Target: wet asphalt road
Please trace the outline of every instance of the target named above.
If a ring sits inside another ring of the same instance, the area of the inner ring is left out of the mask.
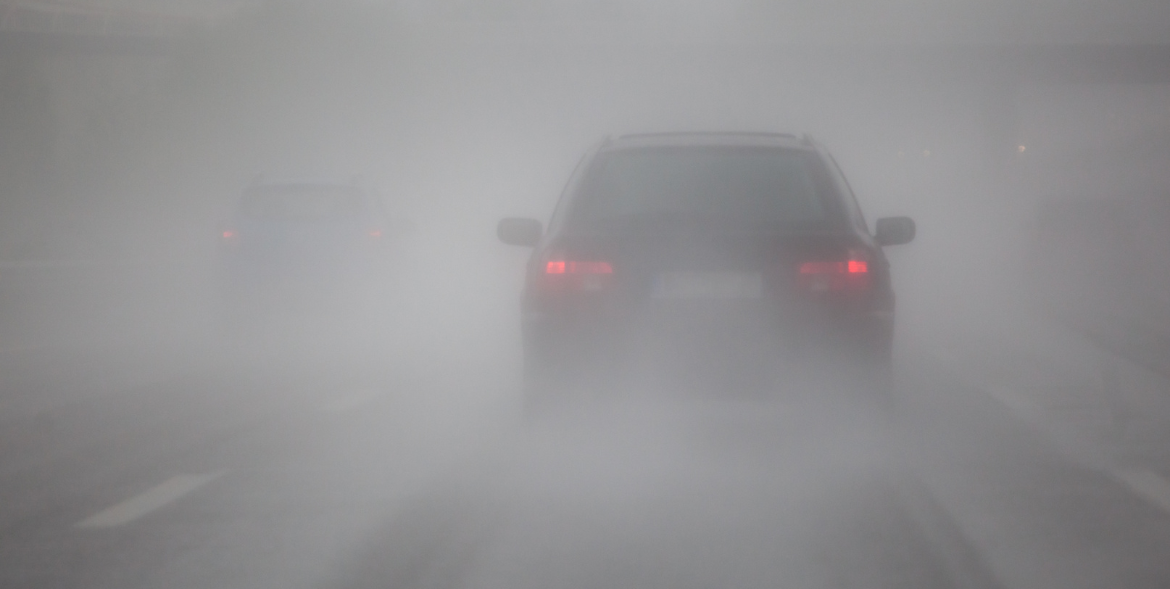
[[[0,405],[4,410],[0,464],[0,584],[13,587],[508,587],[1165,587],[1170,580],[1170,515],[1126,486],[1064,456],[999,404],[911,349],[900,359],[897,408],[883,413],[862,400],[865,391],[838,380],[805,381],[764,396],[607,397],[520,419],[512,369],[467,358],[441,362],[421,349],[225,349],[214,346],[177,349],[40,349],[7,351],[1,359]],[[158,360],[183,355],[200,359],[174,366]]]
[[[866,384],[832,370],[784,376],[771,389],[753,395],[710,388],[583,391],[579,402],[550,406],[533,418],[520,410],[514,292],[472,288],[520,276],[520,253],[459,266],[465,251],[429,245],[399,283],[398,313],[330,331],[328,321],[240,341],[219,339],[175,309],[199,282],[195,273],[166,283],[106,276],[83,290],[6,281],[3,300],[42,302],[0,324],[0,445],[0,587],[122,588],[614,588],[786,587],[797,588],[1165,588],[1170,578],[1170,435],[1170,381],[1112,362],[1111,378],[1091,386],[1077,368],[1103,362],[1096,347],[1030,326],[1022,342],[976,341],[970,334],[948,339],[939,321],[907,321],[899,341],[893,406],[875,403]],[[99,312],[44,295],[70,292],[111,302]],[[126,284],[154,284],[148,305],[116,294]],[[1123,410],[1099,398],[1113,387],[1126,394]],[[433,272],[437,257],[445,259],[462,273]],[[926,308],[910,295],[904,308]]]

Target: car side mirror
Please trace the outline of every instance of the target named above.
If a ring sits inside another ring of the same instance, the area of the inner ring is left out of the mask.
[[[916,234],[916,224],[910,217],[889,217],[878,219],[875,224],[875,239],[879,245],[884,246],[902,245],[911,242]]]
[[[534,246],[540,241],[543,231],[541,222],[531,218],[506,218],[499,221],[497,228],[497,235],[501,242],[511,245],[530,247]]]

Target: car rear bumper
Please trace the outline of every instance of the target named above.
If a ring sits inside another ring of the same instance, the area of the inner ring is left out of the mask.
[[[782,308],[757,302],[733,304],[709,304],[705,301],[682,301],[618,312],[610,309],[555,313],[529,309],[523,315],[523,333],[526,352],[530,355],[569,361],[592,358],[631,359],[648,355],[700,361],[752,356],[763,359],[806,358],[846,353],[879,360],[888,359],[893,334],[894,314],[892,310],[846,309],[805,306]]]

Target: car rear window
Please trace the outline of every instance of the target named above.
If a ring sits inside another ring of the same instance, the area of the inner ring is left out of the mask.
[[[360,191],[355,188],[303,185],[269,186],[252,188],[244,196],[241,203],[241,210],[247,216],[252,218],[274,220],[313,221],[339,219],[359,216],[366,213],[366,207]]]
[[[581,195],[571,214],[572,223],[650,217],[711,216],[753,223],[792,225],[816,225],[825,221],[826,211],[821,193],[818,189],[816,155],[801,150],[774,148],[685,147],[614,151],[600,155],[587,178]]]

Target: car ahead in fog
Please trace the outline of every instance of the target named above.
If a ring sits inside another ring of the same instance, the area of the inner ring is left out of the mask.
[[[509,218],[499,221],[497,235],[506,244],[533,247],[522,297],[522,328],[526,389],[532,394],[571,377],[619,371],[650,350],[670,350],[683,368],[722,355],[734,361],[755,358],[750,367],[774,368],[781,356],[800,359],[802,353],[843,352],[852,364],[884,372],[888,367],[894,323],[895,299],[883,247],[912,241],[916,225],[907,217],[878,219],[872,235],[848,184],[830,153],[810,139],[780,134],[728,133],[680,133],[623,136],[606,140],[583,158],[570,180],[545,231],[535,219]]]
[[[272,312],[287,308],[303,311],[321,311],[347,295],[366,293],[376,286],[381,276],[385,242],[390,232],[390,225],[380,200],[372,190],[350,183],[319,180],[254,182],[245,189],[219,236],[221,280],[225,318],[237,324],[250,321]]]

